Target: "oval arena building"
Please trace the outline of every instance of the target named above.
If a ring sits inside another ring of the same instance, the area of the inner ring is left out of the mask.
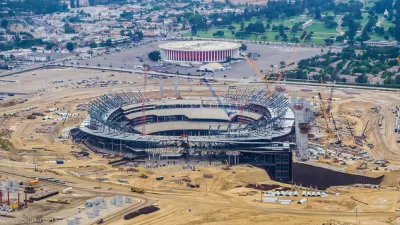
[[[239,56],[239,49],[241,45],[239,43],[216,41],[181,41],[179,42],[174,42],[164,43],[158,46],[160,47],[161,58],[166,61],[177,62],[220,62],[225,61],[227,57],[238,58]]]

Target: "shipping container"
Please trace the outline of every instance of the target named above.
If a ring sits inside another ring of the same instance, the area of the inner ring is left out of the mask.
[[[64,160],[56,160],[56,164],[64,164]]]
[[[278,199],[279,198],[263,198],[263,202],[272,203],[276,203]]]

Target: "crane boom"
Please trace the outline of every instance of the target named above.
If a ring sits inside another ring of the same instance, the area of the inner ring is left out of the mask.
[[[232,112],[229,112],[226,108],[224,104],[222,102],[217,94],[216,94],[208,80],[205,78],[202,79],[202,80],[206,85],[217,101],[218,104],[222,106],[224,111],[228,116],[229,117],[231,116]]]
[[[325,123],[327,136],[325,138],[325,144],[324,142],[325,151],[324,153],[326,159],[328,156],[328,149],[327,151],[328,145],[328,140],[331,135],[331,131],[330,130],[328,120],[328,115],[326,114],[325,105],[322,96],[320,92],[318,92],[318,95],[321,102],[321,110],[323,114],[324,120]]]
[[[337,128],[336,123],[333,116],[333,114],[331,111],[331,115],[333,123],[335,128],[336,134],[337,139],[336,144],[340,144],[342,143],[342,139],[341,141],[340,136]]]
[[[293,53],[290,59],[289,60],[289,61],[285,66],[282,71],[281,71],[276,79],[276,81],[280,81],[281,77],[282,79],[283,74],[287,69],[289,65],[293,62],[294,58],[296,55],[298,51],[304,42],[307,36],[308,36],[308,32],[303,38]]]
[[[62,124],[61,124],[58,134],[57,135],[60,139],[62,137],[61,134],[63,127],[67,119],[70,112],[70,110],[68,110],[67,114],[64,119]]]
[[[268,80],[272,73],[270,73],[266,76],[268,77],[264,77],[260,71],[254,63],[247,55],[243,55],[243,56],[247,61],[253,69],[265,84],[267,89],[267,92],[269,95],[270,91],[268,81]]]

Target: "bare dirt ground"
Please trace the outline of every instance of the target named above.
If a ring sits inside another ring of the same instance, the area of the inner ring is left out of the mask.
[[[400,103],[397,93],[374,91],[361,91],[361,95],[350,96],[344,93],[344,89],[336,88],[333,97],[342,99],[332,102],[334,116],[339,122],[347,118],[353,125],[354,134],[360,135],[368,119],[367,142],[375,144],[373,149],[363,146],[362,150],[365,150],[378,159],[383,158],[389,161],[390,170],[375,171],[370,162],[366,174],[385,174],[382,189],[369,189],[350,187],[336,187],[329,190],[329,198],[310,197],[307,205],[296,204],[302,197],[284,197],[295,201],[289,206],[272,203],[260,203],[261,194],[260,190],[246,188],[246,184],[277,184],[283,187],[293,188],[289,185],[273,182],[263,170],[244,166],[234,167],[230,170],[224,170],[220,167],[199,167],[200,171],[190,171],[172,167],[149,170],[150,177],[146,179],[139,178],[139,174],[135,173],[131,176],[107,165],[108,161],[92,153],[87,160],[78,160],[69,153],[73,150],[77,151],[82,146],[77,146],[73,149],[71,140],[56,141],[62,121],[46,121],[39,117],[33,121],[22,118],[32,112],[25,112],[19,116],[0,120],[1,129],[13,129],[10,140],[16,149],[12,151],[0,151],[6,160],[18,156],[17,161],[30,162],[39,161],[41,169],[52,168],[63,172],[62,179],[74,181],[70,185],[78,185],[92,188],[97,183],[89,179],[70,177],[70,172],[83,172],[93,170],[106,170],[100,177],[109,178],[109,182],[103,183],[104,187],[113,187],[111,193],[129,193],[129,186],[137,186],[145,188],[148,192],[142,196],[158,202],[160,210],[152,214],[140,216],[127,222],[119,218],[111,220],[113,224],[251,224],[397,224],[394,211],[398,206],[398,172],[396,168],[399,162],[399,147],[396,142],[398,138],[393,131],[395,118],[391,111],[392,107]],[[27,107],[38,105],[37,111],[42,112],[50,108],[64,108],[63,112],[79,113],[80,115],[67,120],[64,129],[77,126],[87,113],[76,109],[76,104],[87,102],[95,97],[107,92],[129,88],[133,89],[142,88],[142,79],[137,75],[86,70],[64,69],[62,70],[39,70],[34,77],[29,73],[19,75],[12,79],[43,81],[63,78],[65,82],[73,82],[96,76],[103,80],[111,79],[136,82],[136,84],[117,84],[106,87],[82,88],[75,84],[64,86],[40,82],[22,87],[22,81],[6,87],[10,91],[24,89],[34,92],[41,89],[46,91],[33,94],[25,103],[4,107],[6,113],[16,112]],[[180,79],[179,90],[182,96],[211,96],[206,86],[201,85],[197,82]],[[294,93],[318,103],[319,99],[312,99],[320,90],[326,98],[331,91],[324,88],[314,88],[312,93],[299,92],[304,86],[285,86],[289,97]],[[233,82],[218,82],[212,86],[220,96],[225,92],[227,84],[260,87],[263,84],[243,84],[241,80]],[[20,150],[29,151],[38,147],[45,148],[53,151],[38,151],[42,153],[54,153],[56,156],[19,156]],[[158,97],[158,80],[148,80],[148,95],[152,98]],[[383,135],[379,135],[377,114],[368,109],[376,106],[381,106],[380,113],[384,115],[382,128]],[[176,181],[180,177],[189,177],[192,183],[199,184],[201,188],[190,188]],[[164,80],[165,95],[170,98],[173,94],[173,80]],[[51,126],[50,133],[38,134],[34,130],[42,125]],[[47,162],[61,157],[67,161],[64,165],[53,165]],[[14,162],[15,168],[32,172],[32,167],[26,167]],[[254,196],[237,196],[240,192],[258,191]],[[11,161],[0,161],[0,169],[9,168]],[[357,221],[353,210],[356,205],[360,207],[360,213]],[[350,146],[352,139],[343,134],[343,141]],[[353,166],[349,161],[348,172],[358,172]],[[351,115],[357,109],[362,110],[360,117]],[[118,178],[128,180],[129,184],[122,184],[117,181]],[[214,178],[203,178],[204,173],[212,174]],[[155,176],[164,176],[164,181],[156,181]],[[340,192],[341,196],[333,196],[333,192]],[[345,111],[344,117],[339,117],[341,111]],[[101,175],[93,175],[88,177],[93,179]],[[50,113],[45,113],[46,116],[57,116]],[[26,97],[15,95],[16,99]],[[322,126],[322,119],[316,121]],[[79,168],[88,165],[92,167]],[[52,173],[48,176],[58,176]]]

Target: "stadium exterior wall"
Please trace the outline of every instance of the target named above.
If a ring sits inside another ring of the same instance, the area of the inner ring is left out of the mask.
[[[177,43],[172,47],[165,45],[160,45],[161,58],[166,61],[183,62],[221,62],[226,61],[227,57],[238,58],[240,52],[239,48],[240,46],[239,44],[229,43],[224,46],[225,42],[215,42],[215,49],[209,49],[214,47],[214,43],[210,41],[205,44],[211,45],[203,49],[198,49],[201,47],[197,47],[185,49],[185,47],[179,47],[179,43]]]
[[[239,55],[239,49],[220,50],[214,51],[191,51],[177,50],[173,50],[161,49],[161,58],[167,61],[175,61],[198,62],[221,62],[226,61],[227,57],[229,56],[233,58],[237,58]]]

